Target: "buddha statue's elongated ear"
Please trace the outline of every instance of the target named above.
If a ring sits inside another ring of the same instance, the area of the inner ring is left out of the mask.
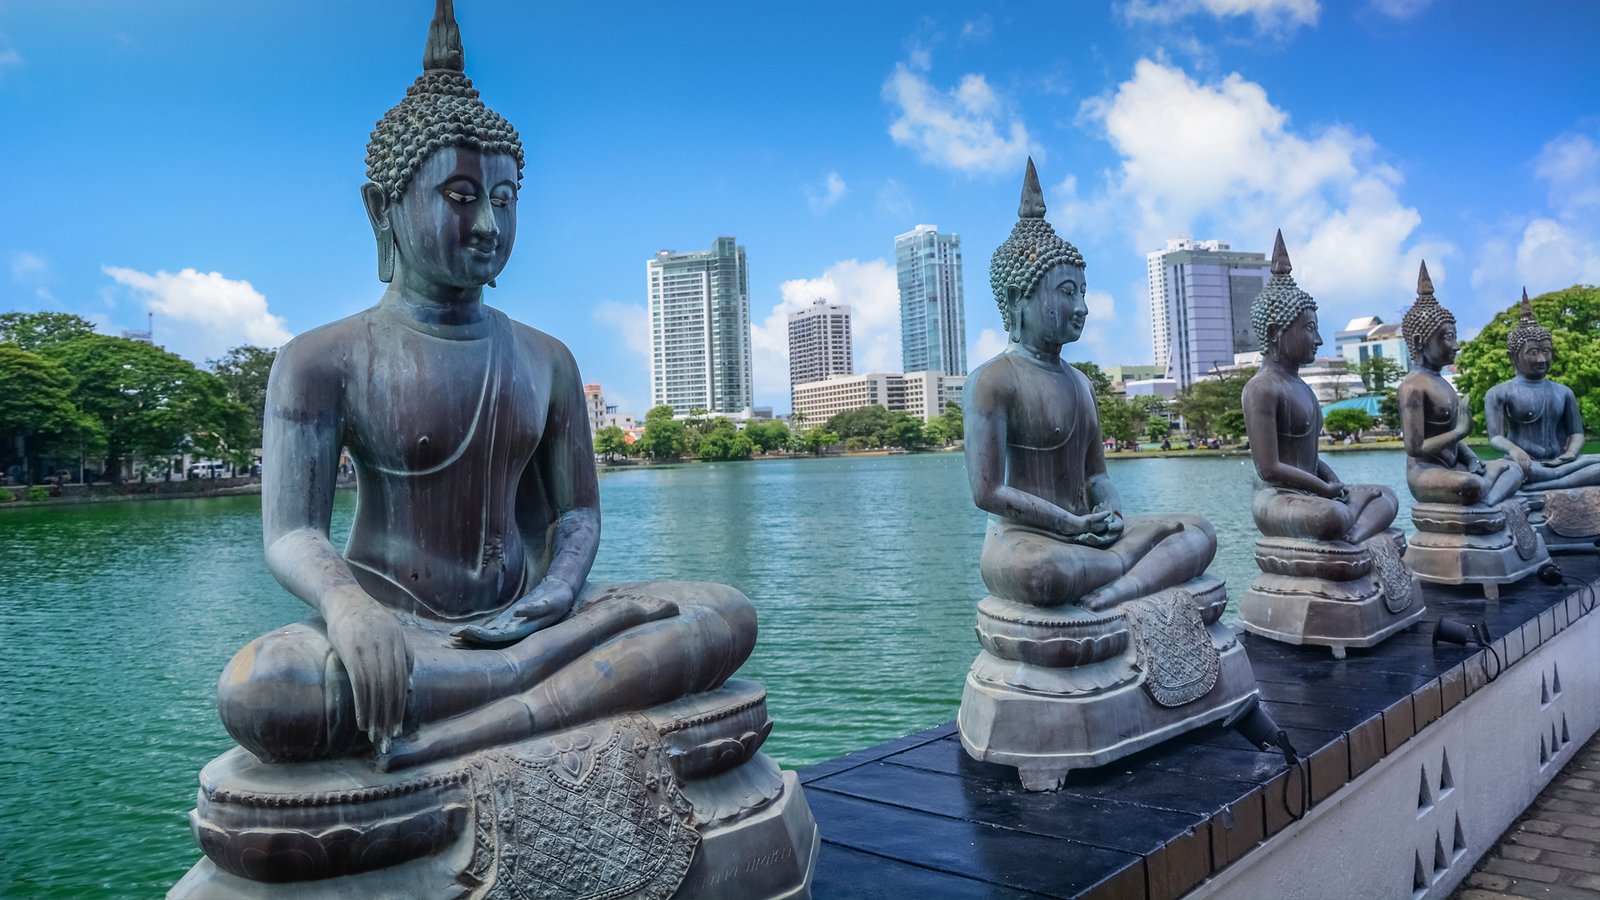
[[[1009,323],[1008,336],[1012,342],[1020,342],[1023,334],[1024,308],[1025,295],[1014,285],[1007,285],[1005,288],[1007,307],[1009,311]]]
[[[378,276],[381,282],[388,283],[392,281],[394,272],[396,245],[392,225],[389,218],[390,205],[385,191],[376,183],[368,182],[361,187],[361,195],[375,238],[378,256]]]

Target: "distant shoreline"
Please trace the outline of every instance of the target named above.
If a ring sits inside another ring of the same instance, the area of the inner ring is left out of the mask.
[[[62,486],[63,494],[36,500],[25,500],[26,486],[5,486],[16,498],[0,504],[0,510],[40,508],[56,506],[78,506],[140,501],[181,500],[258,495],[262,492],[260,478],[206,479],[171,481],[124,482],[120,487],[102,481],[87,485],[69,484]],[[353,490],[356,485],[354,478],[337,483],[336,489]],[[50,489],[52,485],[34,485],[39,488]]]

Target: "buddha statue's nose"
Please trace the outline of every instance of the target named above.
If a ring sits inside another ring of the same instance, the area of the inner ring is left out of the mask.
[[[474,203],[474,215],[471,227],[472,235],[476,238],[497,238],[499,230],[494,213],[495,207],[491,202]]]

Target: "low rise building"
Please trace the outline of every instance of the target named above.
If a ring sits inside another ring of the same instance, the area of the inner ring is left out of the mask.
[[[793,386],[793,412],[810,424],[818,424],[839,413],[879,404],[892,411],[903,411],[927,420],[942,413],[948,403],[960,403],[965,377],[929,370],[910,373],[873,373],[839,376]]]

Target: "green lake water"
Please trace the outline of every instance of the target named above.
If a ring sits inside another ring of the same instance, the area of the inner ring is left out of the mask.
[[[231,655],[254,636],[308,615],[267,573],[261,550],[259,497],[237,497],[0,511],[0,898],[159,897],[199,856],[186,825],[202,764],[231,746],[212,705],[215,679]],[[776,726],[764,749],[788,767],[805,765],[953,719],[975,645],[973,607],[984,593],[976,568],[985,519],[970,503],[961,455],[943,454],[730,463],[612,472],[601,476],[603,539],[594,580],[681,579],[726,582],[748,593],[760,612],[761,642],[739,676],[765,682]],[[1192,512],[1208,517],[1220,536],[1214,566],[1236,596],[1253,576],[1250,468],[1243,458],[1112,460],[1108,466],[1130,512]],[[1334,455],[1330,460],[1344,481],[1389,483],[1402,497],[1401,527],[1409,526],[1401,453],[1382,451]],[[348,528],[355,496],[341,492],[333,521],[337,536]]]

